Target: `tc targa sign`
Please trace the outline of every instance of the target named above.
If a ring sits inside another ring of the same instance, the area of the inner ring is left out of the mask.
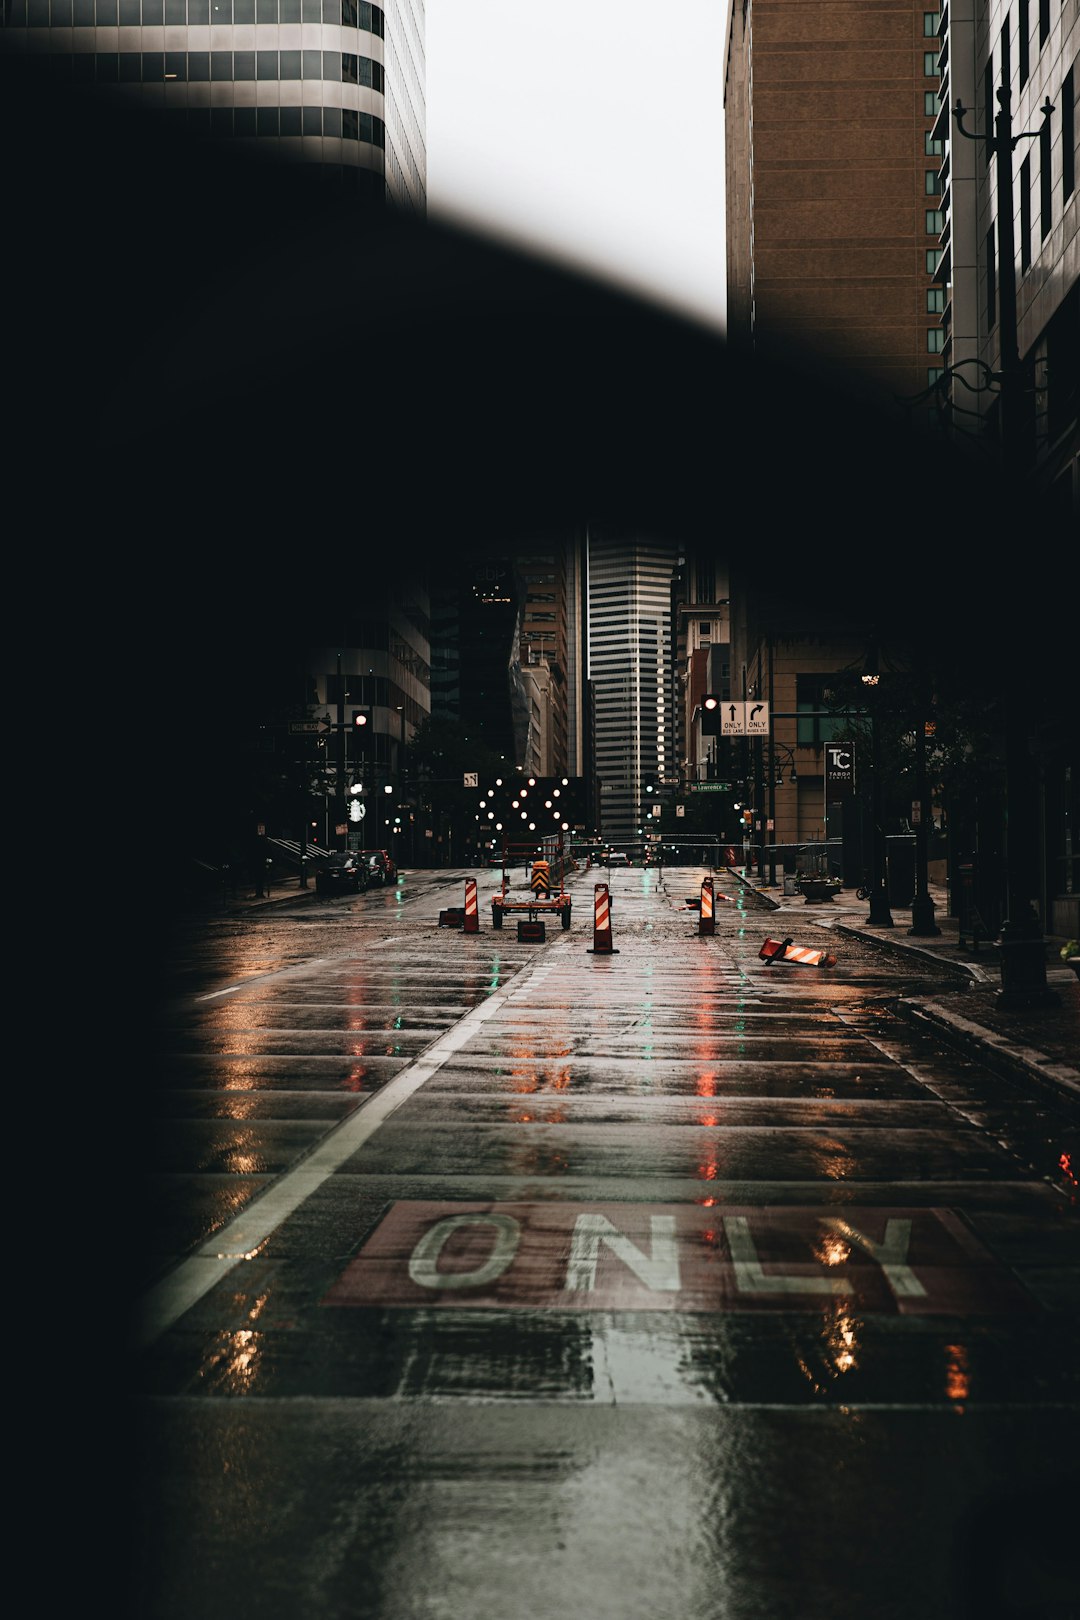
[[[825,765],[826,795],[832,792],[835,797],[838,790],[841,795],[854,791],[855,783],[855,749],[852,743],[830,744],[825,745]]]
[[[812,1310],[828,1300],[841,1300],[863,1312],[886,1314],[982,1314],[1033,1309],[1034,1302],[953,1211],[933,1208],[823,1208],[626,1204],[427,1203],[395,1202],[321,1302],[328,1306],[621,1311],[743,1312]]]

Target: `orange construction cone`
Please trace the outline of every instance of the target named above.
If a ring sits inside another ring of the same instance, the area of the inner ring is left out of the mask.
[[[464,933],[475,933],[479,931],[477,896],[477,882],[473,879],[466,879],[465,888],[465,901],[463,927]]]
[[[610,904],[608,884],[596,884],[594,888],[594,944],[589,950],[589,954],[619,954],[614,948],[610,917]]]
[[[713,881],[711,877],[705,877],[701,883],[699,918],[699,936],[706,935],[714,935],[715,931],[714,910]]]

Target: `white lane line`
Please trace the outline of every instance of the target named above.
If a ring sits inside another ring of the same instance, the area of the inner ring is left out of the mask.
[[[332,958],[316,958],[299,966],[293,965],[262,974],[254,975],[249,979],[217,991],[198,995],[194,999],[198,1004],[267,983],[284,975],[306,975],[313,968],[321,966],[328,962],[344,967],[352,965],[355,959],[355,947],[350,947],[348,951]],[[376,942],[366,949],[379,952],[389,946],[399,943],[404,936],[392,936]]]
[[[961,1419],[993,1414],[1041,1415],[1060,1411],[1075,1412],[1074,1402],[1063,1400],[975,1401],[971,1400],[877,1401],[851,1400],[822,1405],[803,1402],[755,1401],[691,1390],[637,1390],[629,1396],[609,1387],[599,1390],[594,1386],[592,1393],[554,1392],[533,1398],[486,1392],[482,1395],[435,1392],[390,1395],[383,1400],[398,1405],[480,1407],[548,1408],[554,1406],[645,1406],[673,1408],[693,1408],[704,1416],[708,1409],[722,1409],[726,1416],[758,1412],[800,1413],[817,1421],[844,1419],[862,1412],[928,1413]],[[334,1396],[326,1398],[326,1405],[379,1404],[377,1397]],[[285,1404],[278,1397],[247,1397],[245,1406],[256,1400]],[[595,1377],[606,1378],[606,1370],[600,1368]],[[200,1397],[188,1396],[181,1398],[195,1402]],[[293,1397],[298,1402],[311,1397]]]
[[[144,1298],[136,1313],[135,1348],[148,1346],[240,1262],[253,1258],[272,1232],[374,1134],[376,1130],[472,1037],[478,1027],[502,1008],[521,987],[519,974],[507,990],[495,992],[431,1045],[422,1057],[411,1063],[337,1127],[298,1164],[159,1283]]]

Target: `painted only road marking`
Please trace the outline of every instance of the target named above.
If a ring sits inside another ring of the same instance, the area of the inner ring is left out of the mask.
[[[289,1171],[145,1295],[135,1314],[135,1349],[143,1348],[153,1342],[236,1266],[255,1257],[272,1232],[368,1141],[375,1131],[472,1037],[477,1028],[523,990],[520,973],[502,990],[494,992],[433,1043],[420,1058],[405,1067],[379,1091],[364,1101],[355,1113],[329,1133],[293,1170]],[[547,976],[552,964],[545,962],[525,971],[531,986]]]
[[[976,1315],[1033,1310],[1037,1303],[952,1210],[933,1208],[823,1208],[625,1204],[435,1203],[399,1200],[389,1210],[321,1302],[324,1306],[618,1311],[745,1312],[819,1309],[823,1296],[843,1300],[863,1313]]]

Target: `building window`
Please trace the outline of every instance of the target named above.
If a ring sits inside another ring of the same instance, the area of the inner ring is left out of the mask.
[[[1074,69],[1070,68],[1064,79],[1061,98],[1063,173],[1063,198],[1066,202],[1073,193],[1075,186],[1075,108]]]
[[[925,193],[928,195],[939,195],[941,192],[941,183],[939,171],[925,171]]]
[[[928,130],[924,132],[924,151],[926,156],[941,156],[943,152],[943,148],[944,142],[940,139],[935,139],[931,131]]]
[[[928,328],[927,333],[927,353],[940,353],[944,346],[944,330],[939,326]]]
[[[939,383],[944,375],[944,368],[940,367],[928,367],[926,375],[928,387],[933,387]]]
[[[797,743],[813,745],[823,743],[844,732],[847,721],[842,717],[834,718],[826,712],[831,706],[830,686],[837,682],[837,677],[823,674],[797,674],[796,679],[796,706],[799,716],[797,723]]]
[[[1040,48],[1045,44],[1050,32],[1050,0],[1039,0],[1039,44]]]
[[[924,115],[934,117],[940,109],[940,93],[933,91],[926,91],[924,94]]]
[[[996,319],[996,277],[994,231],[992,227],[986,234],[985,250],[986,262],[986,312],[988,328],[992,328]]]
[[[1052,188],[1052,149],[1050,120],[1045,118],[1040,129],[1040,194],[1041,234],[1044,241],[1049,234],[1052,224],[1053,199]]]
[[[1009,21],[1008,12],[1006,12],[1005,21],[1001,27],[999,39],[1001,68],[1001,83],[1006,89],[1010,89],[1011,79],[1011,59]]]
[[[944,214],[942,210],[926,210],[925,217],[925,226],[926,234],[940,235],[944,228]]]
[[[926,299],[927,313],[942,313],[944,309],[944,289],[940,287],[927,288]]]
[[[1030,29],[1029,0],[1019,0],[1018,9],[1018,50],[1019,84],[1022,89],[1027,82],[1030,70]]]
[[[923,13],[923,31],[924,37],[937,37],[940,15],[938,11],[928,11]]]
[[[983,130],[986,136],[991,136],[994,131],[995,103],[994,94],[993,61],[991,56],[984,67],[983,101],[984,100]],[[983,142],[985,164],[989,167],[992,155],[989,138]]]
[[[925,254],[926,273],[932,275],[936,273],[940,265],[943,253],[943,249],[938,248],[927,249]]]
[[[938,77],[938,52],[924,52],[923,61],[923,68],[924,76],[931,77]]]
[[[1027,270],[1031,263],[1031,165],[1029,156],[1022,161],[1020,172],[1020,194],[1019,198],[1020,218],[1020,247],[1022,272]]]

